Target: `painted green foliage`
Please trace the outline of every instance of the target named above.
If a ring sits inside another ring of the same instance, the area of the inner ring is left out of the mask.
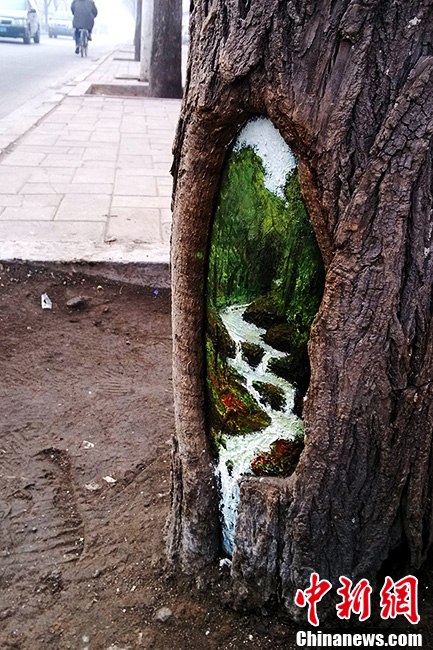
[[[241,151],[232,153],[227,165],[223,178],[219,203],[215,217],[209,261],[209,299],[218,308],[229,305],[247,303],[270,289],[277,270],[276,265],[282,251],[281,245],[285,223],[281,220],[281,207],[284,202],[265,188],[263,167],[260,159],[250,147],[244,147]]]
[[[217,309],[228,305],[249,303],[270,292],[278,312],[295,326],[296,336],[300,342],[308,339],[310,325],[317,311],[323,290],[323,265],[301,194],[297,169],[289,173],[285,190],[285,200],[265,188],[263,166],[260,158],[251,147],[244,147],[238,152],[233,152],[228,162],[222,183],[220,198],[215,217],[209,259],[208,298],[211,305]]]
[[[238,150],[232,151],[225,168],[209,246],[207,296],[207,378],[211,433],[215,439],[221,429],[228,434],[253,431],[266,426],[268,417],[228,365],[227,358],[234,355],[228,351],[230,339],[218,314],[221,309],[236,304],[250,304],[253,311],[256,302],[260,314],[264,303],[271,316],[265,326],[283,324],[290,336],[290,353],[306,345],[312,320],[317,312],[323,292],[324,272],[321,258],[301,194],[297,167],[288,173],[283,197],[265,187],[265,175],[262,161],[251,146],[243,146]],[[259,325],[257,314],[250,319]]]

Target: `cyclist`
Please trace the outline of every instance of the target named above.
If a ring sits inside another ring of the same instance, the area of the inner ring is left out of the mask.
[[[73,19],[74,37],[76,46],[75,53],[79,55],[80,30],[84,29],[88,31],[88,40],[92,40],[91,34],[94,24],[94,20],[98,13],[96,6],[93,0],[73,0],[71,7],[71,11],[74,17]]]

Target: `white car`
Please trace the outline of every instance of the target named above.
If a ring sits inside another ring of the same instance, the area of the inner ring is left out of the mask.
[[[32,38],[35,44],[40,42],[40,24],[37,9],[34,0],[0,0],[0,37],[11,38],[22,38],[25,44],[29,44]]]
[[[55,14],[48,18],[48,34],[50,38],[57,38],[57,36],[64,36],[73,37],[74,31],[72,24],[73,16],[71,12],[67,13],[61,12]]]

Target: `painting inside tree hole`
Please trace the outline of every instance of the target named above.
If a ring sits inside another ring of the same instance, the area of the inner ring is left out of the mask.
[[[267,118],[256,118],[246,124],[233,144],[225,166],[210,239],[206,295],[206,343],[208,427],[214,445],[220,489],[220,505],[224,552],[232,554],[239,493],[239,479],[246,474],[287,476],[293,473],[303,447],[302,407],[309,380],[309,366],[307,346],[311,324],[318,310],[323,293],[324,279],[323,264],[301,193],[295,157],[273,124]]]

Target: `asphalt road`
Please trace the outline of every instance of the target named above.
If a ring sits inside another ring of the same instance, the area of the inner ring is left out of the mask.
[[[0,120],[30,100],[36,99],[47,91],[57,88],[83,74],[92,66],[95,60],[112,50],[116,44],[105,36],[94,35],[94,39],[89,45],[89,55],[87,60],[74,54],[75,47],[73,39],[61,37],[51,40],[48,35],[42,34],[40,44],[23,44],[22,40],[0,38]]]

